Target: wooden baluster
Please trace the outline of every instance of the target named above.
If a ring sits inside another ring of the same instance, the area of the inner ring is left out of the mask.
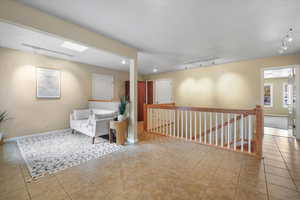
[[[247,140],[248,140],[248,129],[247,116],[245,116],[244,121],[244,139]]]
[[[159,132],[158,127],[159,126],[158,123],[158,111],[159,110],[155,109],[155,132],[158,133]]]
[[[168,134],[168,112],[167,114],[168,110],[164,109],[164,119],[165,129],[164,127],[165,131],[165,135],[168,136],[169,132]]]
[[[199,142],[202,143],[202,115],[200,111],[199,114]]]
[[[173,129],[174,131],[173,127],[175,123],[174,120],[174,119],[173,115],[174,117],[173,110],[170,110],[169,112],[171,121],[170,130],[171,136],[175,136],[173,134]]]
[[[162,123],[163,135],[166,135],[166,119],[165,116],[166,118],[165,113],[166,110],[165,109],[161,109],[162,113]]]
[[[159,131],[157,132],[162,133],[161,128],[161,109],[157,109],[158,115],[158,125]]]
[[[157,109],[158,113],[158,123],[159,133],[163,133],[162,132],[161,123],[162,125],[161,120],[161,109]]]
[[[165,124],[165,128],[166,136],[170,135],[169,134],[169,130],[168,115],[168,110],[165,110],[164,108],[164,114]]]
[[[184,111],[181,111],[181,138],[183,138],[184,128]]]
[[[215,141],[216,139],[215,143],[217,147],[218,145],[218,114],[216,111],[215,118],[216,122],[215,125],[216,123],[215,136]]]
[[[206,116],[206,112],[204,112],[204,144],[206,144],[207,140],[207,135],[206,137],[207,133],[207,131],[206,133],[207,129],[207,123],[206,125],[207,121]]]
[[[158,115],[159,129],[159,133],[163,134],[162,133],[163,131],[162,130],[162,110],[160,109],[158,109]]]
[[[172,130],[172,135],[175,136],[176,136],[176,115],[175,111],[177,110],[173,110],[171,111],[172,117],[172,125],[173,123]]]
[[[241,146],[241,150],[243,153],[244,147],[244,115],[242,112],[240,122],[240,134]]]
[[[202,123],[202,119],[201,112],[199,112],[199,142],[202,143],[202,125],[201,127]]]
[[[236,138],[237,134],[237,116],[238,115],[234,114],[234,150],[236,150],[236,140],[237,136]]]
[[[231,126],[230,120],[232,119],[230,118],[230,116],[231,118],[230,113],[228,113],[227,118],[228,123],[227,132],[227,148],[230,148],[231,134],[230,134],[231,132],[230,127],[231,129],[230,125]]]
[[[168,110],[164,109],[164,115],[165,123],[164,121],[165,127],[165,134],[167,137],[169,133],[168,130]]]
[[[180,132],[180,111],[179,110],[175,110],[177,118],[177,126],[176,135],[178,139]]]
[[[186,134],[185,132],[186,141],[188,138],[188,111],[186,111],[186,125],[185,123],[186,127]]]
[[[210,126],[209,139],[209,144],[212,144],[212,112],[210,112]]]
[[[173,119],[173,115],[172,110],[169,110],[170,125],[169,132],[170,130],[170,135],[173,136],[173,123],[174,125]]]
[[[197,114],[198,113],[194,112],[194,140],[196,143],[197,139]]]
[[[189,118],[190,124],[190,130],[189,137],[190,135],[190,140],[192,140],[192,137],[193,133],[192,135],[193,130],[192,123],[192,111],[190,111],[190,120]]]
[[[147,111],[147,131],[150,132],[151,126],[151,121],[150,123],[151,119],[151,108],[148,108]]]
[[[148,123],[149,122],[147,126],[148,130],[148,132],[151,132],[151,128],[152,116],[152,112],[151,114],[152,110],[151,108],[148,108],[148,115],[149,115],[147,119],[148,119]]]
[[[152,132],[156,132],[156,118],[157,120],[156,115],[156,111],[155,110],[157,109],[152,109],[153,113],[152,112],[153,119],[152,128]]]
[[[248,117],[248,152],[251,153],[251,148],[252,134],[252,119],[250,114]]]
[[[221,116],[221,147],[225,146],[224,145],[224,113],[222,113]]]
[[[152,108],[149,108],[149,119],[148,117],[149,123],[148,122],[149,126],[149,132],[153,132],[151,131],[152,127],[152,120],[153,122],[152,115]]]
[[[157,116],[156,109],[153,109],[153,126],[152,130],[153,128],[152,132],[157,133],[157,129],[156,131],[157,125]]]

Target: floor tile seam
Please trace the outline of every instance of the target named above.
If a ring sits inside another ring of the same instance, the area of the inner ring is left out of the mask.
[[[286,167],[292,181],[295,186],[296,190],[300,196],[300,192],[297,186],[297,184],[296,184],[294,179],[292,175],[291,176],[291,172],[287,164],[287,163],[284,158],[277,142],[275,138],[274,139],[275,143],[280,153],[282,158],[283,158],[284,163]]]
[[[266,189],[267,191],[266,190],[267,195],[267,199],[270,200],[269,194],[269,190],[268,185],[266,171],[265,162],[264,157],[262,161],[263,161],[264,172],[265,180]]]
[[[25,188],[28,195],[29,196],[29,200],[33,199],[32,198],[28,188],[27,183],[25,179],[26,179],[21,165],[19,163],[19,168],[21,172],[24,184],[25,184]]]

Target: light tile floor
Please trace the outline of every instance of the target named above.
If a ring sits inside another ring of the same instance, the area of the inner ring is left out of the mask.
[[[10,143],[0,146],[0,199],[11,200],[98,200],[118,200],[128,199],[132,200],[189,199],[235,199],[239,200],[264,199],[277,199],[300,200],[300,143],[294,139],[267,135],[264,138],[264,160],[259,160],[251,156],[219,149],[202,145],[156,135],[141,134],[139,144],[127,146],[127,152],[116,152],[101,159],[90,161],[86,163],[31,182],[26,182],[30,178],[25,165],[15,144]]]
[[[285,130],[285,129],[272,128],[268,127],[264,127],[264,134],[267,135],[279,136],[286,137],[294,137],[293,134],[292,129]]]

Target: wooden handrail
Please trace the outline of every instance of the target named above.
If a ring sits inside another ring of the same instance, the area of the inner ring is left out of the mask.
[[[215,108],[199,107],[195,107],[177,106],[173,105],[157,104],[144,104],[148,107],[146,108],[167,109],[173,110],[190,111],[206,112],[221,113],[226,113],[239,114],[243,114],[248,113],[246,114],[254,115],[256,114],[256,110],[254,109],[231,109]]]

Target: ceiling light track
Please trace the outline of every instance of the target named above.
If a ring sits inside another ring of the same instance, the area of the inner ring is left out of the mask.
[[[74,57],[73,55],[58,51],[48,49],[41,47],[36,46],[24,43],[22,43],[22,45],[33,49],[35,50],[39,50],[48,52],[60,55],[62,55],[70,57]]]
[[[294,29],[290,28],[286,35],[282,38],[281,43],[280,49],[277,51],[281,54],[283,53],[288,49],[289,45],[293,40],[292,35],[293,30]]]
[[[218,57],[214,56],[210,56],[212,57],[200,58],[193,60],[182,63],[184,64],[192,64],[206,62],[214,61],[218,59]]]

